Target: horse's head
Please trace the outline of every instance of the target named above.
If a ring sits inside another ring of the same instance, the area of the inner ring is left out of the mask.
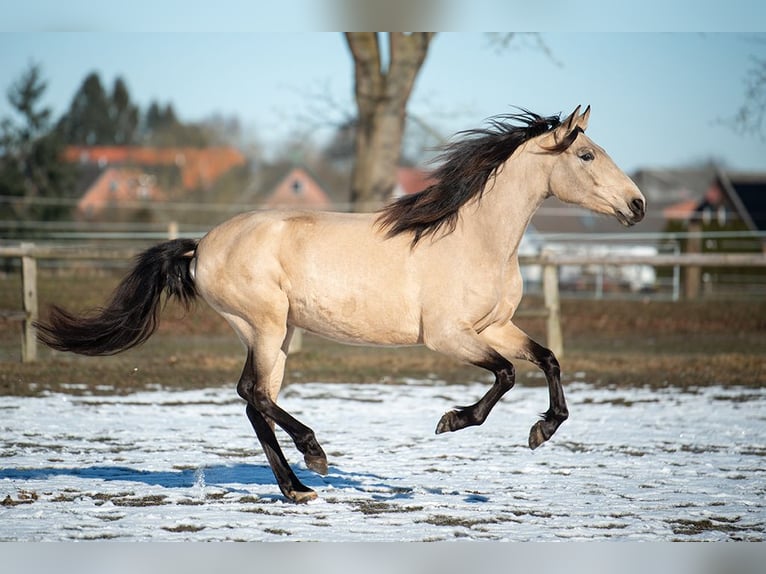
[[[571,115],[553,130],[540,138],[539,143],[544,151],[557,154],[549,178],[549,193],[566,202],[579,205],[596,212],[615,216],[623,225],[630,226],[642,220],[645,214],[646,200],[636,185],[613,161],[602,148],[595,144],[585,133],[590,113],[590,106],[580,115],[579,105]]]

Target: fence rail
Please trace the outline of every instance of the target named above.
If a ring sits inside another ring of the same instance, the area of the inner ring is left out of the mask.
[[[519,257],[520,265],[553,265],[557,266],[570,265],[604,265],[611,266],[634,265],[646,265],[656,267],[670,267],[674,266],[689,267],[761,267],[766,266],[766,255],[754,253],[717,253],[703,254],[699,253],[644,255],[578,255],[541,253],[542,255]]]
[[[534,256],[524,256],[519,258],[520,265],[538,265],[543,268],[542,279],[544,308],[521,310],[515,315],[521,317],[538,317],[546,319],[547,345],[558,357],[563,355],[563,338],[560,317],[559,267],[573,265],[600,265],[609,266],[640,265],[694,268],[711,267],[766,267],[766,255],[730,253],[657,255],[648,256],[616,255],[572,255],[544,253]],[[21,360],[26,363],[37,359],[37,343],[35,323],[39,317],[37,286],[37,260],[129,260],[141,251],[135,248],[124,248],[81,246],[39,245],[28,243],[12,246],[0,246],[0,258],[20,258],[22,263],[22,309],[0,310],[0,319],[22,322]]]

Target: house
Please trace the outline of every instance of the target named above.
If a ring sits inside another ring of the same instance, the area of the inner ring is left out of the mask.
[[[714,227],[718,230],[736,230],[747,231],[761,234],[766,233],[766,172],[756,173],[737,172],[723,169],[716,169],[714,176],[710,179],[704,193],[701,197],[667,207],[665,217],[687,224],[695,224],[704,228]],[[766,237],[760,237],[760,249],[766,253]],[[731,248],[726,250],[736,251],[735,242],[730,240]]]
[[[152,216],[149,211],[153,204],[180,199],[187,201],[200,201],[193,197],[212,189],[222,177],[233,169],[248,164],[244,155],[234,148],[225,146],[202,148],[183,147],[171,148],[161,148],[134,146],[67,146],[63,153],[63,160],[78,164],[79,180],[76,187],[82,195],[77,207],[77,217],[87,220],[103,219],[106,209],[110,208],[109,218],[145,219]]]
[[[236,202],[243,204],[254,204],[264,208],[287,208],[320,209],[344,211],[349,209],[349,178],[335,172],[321,177],[313,170],[301,164],[278,164],[271,166],[263,167],[256,176],[254,186],[250,189],[244,191]],[[397,172],[396,186],[392,194],[393,199],[418,192],[426,188],[433,180],[427,171],[413,167],[398,167]],[[327,185],[328,178],[334,185]]]
[[[766,173],[746,173],[718,170],[716,175],[703,201],[695,208],[695,213],[705,221],[714,215],[723,221],[727,219],[740,220],[749,231],[758,232],[766,232]]]
[[[766,173],[743,173],[721,172],[717,178],[724,195],[731,203],[737,215],[749,231],[761,233],[766,233]],[[766,236],[761,236],[760,240],[762,253],[766,254]]]
[[[168,195],[157,186],[156,177],[134,168],[110,167],[101,172],[87,189],[77,204],[77,217],[87,220],[92,220],[97,218],[106,210],[113,207],[140,209],[156,202],[166,201]]]
[[[263,208],[290,208],[313,209],[319,210],[332,208],[333,202],[330,193],[310,169],[302,165],[291,165],[280,165],[263,168],[258,178],[260,182],[254,190],[246,190],[245,194],[239,199],[240,203],[254,203]]]
[[[144,168],[176,168],[180,174],[180,184],[183,191],[209,188],[224,174],[235,167],[244,166],[247,162],[245,156],[234,148],[225,146],[198,148],[189,147],[163,148],[132,146],[67,146],[64,151],[64,160],[87,166],[96,166],[101,169],[111,166],[123,166]]]

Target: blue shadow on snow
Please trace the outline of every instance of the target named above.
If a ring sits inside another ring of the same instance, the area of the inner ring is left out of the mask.
[[[249,464],[207,466],[196,469],[187,469],[168,471],[144,471],[124,466],[94,466],[79,468],[56,468],[20,469],[8,468],[0,469],[0,479],[23,480],[43,480],[60,476],[70,476],[84,479],[97,480],[136,482],[168,488],[189,488],[195,486],[203,477],[205,485],[227,487],[237,484],[246,485],[275,485],[275,480],[269,466]],[[311,472],[299,468],[294,470],[301,481],[309,487],[318,488],[328,485],[338,489],[349,488],[364,490],[371,488],[395,489],[381,482],[373,484],[368,480],[383,481],[383,477],[371,474],[357,473],[348,473],[331,466],[329,474],[323,477]]]

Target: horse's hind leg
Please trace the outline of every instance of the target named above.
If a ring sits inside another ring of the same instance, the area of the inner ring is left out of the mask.
[[[282,493],[289,499],[295,502],[306,502],[317,497],[315,491],[303,485],[294,473],[287,462],[270,425],[260,412],[248,404],[246,412],[259,440]]]
[[[262,413],[269,419],[285,430],[293,440],[296,447],[304,456],[304,460],[309,469],[323,475],[327,474],[328,468],[326,455],[316,439],[314,431],[290,415],[276,404],[276,400],[283,381],[285,364],[294,329],[288,326],[282,338],[282,343],[277,355],[276,361],[272,367],[266,392],[261,392],[260,387],[255,386],[255,398]]]
[[[253,338],[257,342],[250,347],[246,363],[237,388],[239,395],[248,402],[248,416],[263,446],[281,489],[288,498],[298,501],[307,500],[314,497],[313,491],[302,485],[289,468],[273,434],[274,422],[285,430],[293,440],[309,468],[321,474],[327,474],[327,462],[325,453],[317,441],[313,431],[276,405],[275,401],[281,386],[285,360],[292,332],[291,328],[283,327],[261,332]],[[262,428],[261,418],[268,429]]]
[[[296,419],[275,403],[281,383],[284,367],[284,362],[289,341],[286,337],[286,342],[274,367],[267,388],[257,384],[251,387],[247,401],[269,420],[278,425],[291,437],[296,447],[304,456],[304,460],[308,468],[324,476],[329,471],[326,456],[316,438],[313,430]]]
[[[248,357],[238,385],[238,392],[247,402],[246,413],[260,442],[279,487],[284,496],[295,502],[304,502],[316,498],[316,492],[302,484],[292,470],[283,453],[274,433],[273,424],[258,409],[250,398],[252,391],[258,384],[252,351],[248,351]]]

